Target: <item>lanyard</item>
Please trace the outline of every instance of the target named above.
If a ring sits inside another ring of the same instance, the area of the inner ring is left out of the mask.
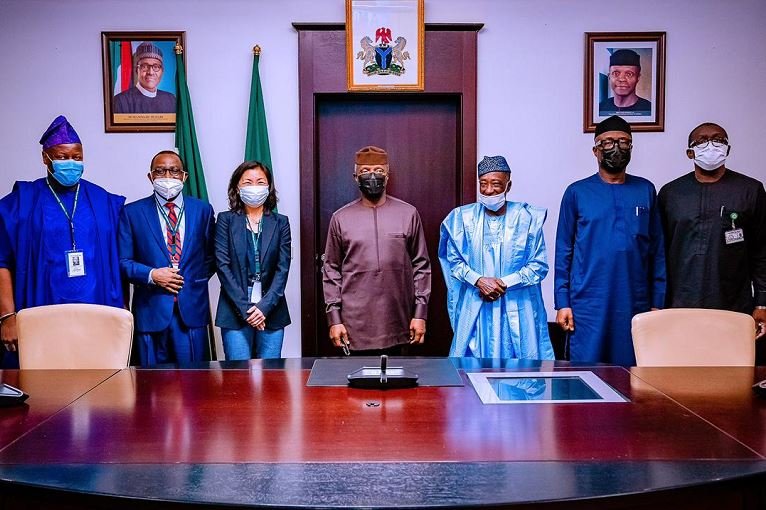
[[[164,207],[160,204],[159,200],[155,197],[155,201],[168,230],[169,230],[173,240],[173,243],[171,247],[171,265],[172,263],[172,258],[175,257],[177,249],[176,237],[180,227],[183,216],[185,211],[185,207],[180,207],[175,227],[173,227],[169,216]]]
[[[172,237],[175,239],[175,237],[180,228],[181,223],[185,211],[185,207],[179,207],[180,211],[178,215],[175,227],[172,226],[172,223],[167,212],[165,211],[165,207],[162,206],[159,201],[155,198],[156,203],[159,210],[165,222],[167,227],[170,232]]]
[[[76,251],[75,230],[73,220],[76,210],[78,202],[80,185],[78,182],[75,193],[73,208],[71,216],[70,216],[62,202],[50,184],[50,183],[46,178],[46,183],[68,221],[69,222],[71,239],[72,243],[72,250]]]
[[[257,234],[250,223],[248,216],[245,214],[246,221],[249,229],[250,235],[252,239],[254,247],[255,269],[256,281],[260,281],[261,270],[260,263],[260,254],[259,241],[261,233],[263,218],[258,223],[258,227]]]

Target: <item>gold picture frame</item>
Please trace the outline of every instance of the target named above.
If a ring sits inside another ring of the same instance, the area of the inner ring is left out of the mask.
[[[105,122],[105,132],[174,132],[176,124],[176,44],[185,47],[185,31],[136,31],[134,32],[102,32],[102,66]],[[144,72],[139,69],[139,62],[134,61],[137,57],[152,64]],[[138,55],[139,47],[143,47],[142,54]],[[148,51],[143,45],[150,45]],[[139,87],[143,83],[145,88]]]
[[[346,37],[347,87],[349,91],[424,91],[424,79],[424,0],[346,0]]]

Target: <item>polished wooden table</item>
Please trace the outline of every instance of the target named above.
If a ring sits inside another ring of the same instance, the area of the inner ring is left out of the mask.
[[[0,382],[24,389],[27,393],[35,396],[29,405],[0,409],[0,449],[6,446],[68,406],[90,390],[116,373],[116,370],[79,370],[75,371],[55,370],[21,371],[0,371]]]
[[[27,409],[0,409],[0,423],[14,422],[0,437],[0,508],[172,508],[188,503],[211,509],[219,505],[331,507],[499,506],[557,508],[764,508],[766,499],[766,401],[755,397],[749,386],[766,376],[766,368],[640,368],[491,360],[454,360],[465,371],[590,370],[627,398],[627,403],[483,405],[463,372],[464,387],[423,387],[407,390],[358,390],[342,387],[306,387],[312,359],[212,363],[200,369],[128,369],[115,373],[40,371],[2,372],[2,379],[30,392]],[[19,424],[19,413],[29,417]]]

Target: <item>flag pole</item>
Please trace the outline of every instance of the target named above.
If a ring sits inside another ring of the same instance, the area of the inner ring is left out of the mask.
[[[190,96],[186,79],[185,64],[183,60],[183,48],[179,41],[174,47],[176,56],[176,90],[177,98],[175,143],[177,151],[183,162],[188,175],[184,188],[184,193],[208,202],[207,189],[198,145]],[[210,359],[214,361],[218,359],[215,344],[214,328],[212,318],[212,311],[208,307],[209,322],[207,328],[208,351],[210,355]]]

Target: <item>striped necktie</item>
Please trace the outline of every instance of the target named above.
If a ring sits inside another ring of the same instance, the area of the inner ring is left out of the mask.
[[[179,265],[182,252],[180,233],[177,228],[178,218],[175,209],[175,204],[171,202],[167,202],[165,206],[168,210],[168,217],[170,224],[166,226],[166,231],[167,245],[171,261],[174,267],[178,267]]]

